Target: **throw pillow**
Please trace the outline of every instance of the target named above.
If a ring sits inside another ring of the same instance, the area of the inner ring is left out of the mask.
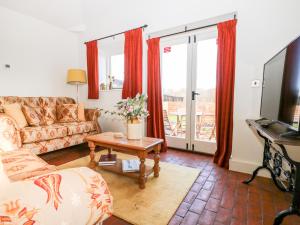
[[[40,126],[44,124],[43,116],[43,112],[41,107],[36,107],[22,106],[22,110],[25,116],[27,121],[30,126]]]
[[[24,115],[21,109],[21,106],[17,103],[12,103],[14,104],[3,105],[4,110],[5,114],[6,114],[14,119],[20,128],[24,128],[24,127],[28,126],[28,124]]]
[[[83,103],[79,103],[78,106],[78,121],[83,122],[87,121],[86,120],[85,118],[84,105]]]
[[[44,121],[45,125],[49,125],[53,124],[56,120],[56,109],[54,107],[50,107],[46,106],[44,108],[43,106],[43,111]]]
[[[78,120],[78,105],[76,104],[61,104],[57,105],[57,118],[58,122],[77,122]]]

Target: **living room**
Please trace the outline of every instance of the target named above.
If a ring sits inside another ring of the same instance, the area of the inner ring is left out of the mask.
[[[283,1],[239,1],[235,0],[217,1],[192,0],[184,1],[138,1],[48,0],[40,1],[0,0],[0,155],[1,159],[0,224],[135,224],[139,225],[210,224],[300,224],[299,212],[300,200],[299,108],[300,78],[297,67],[297,41],[300,34],[298,9],[300,4],[297,0]],[[137,167],[134,172],[125,172],[124,165]],[[111,161],[101,165],[101,159]]]

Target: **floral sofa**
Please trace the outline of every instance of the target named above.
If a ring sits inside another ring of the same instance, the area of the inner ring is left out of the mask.
[[[19,150],[0,152],[0,225],[31,225],[35,224],[40,225],[88,225],[101,224],[107,218],[112,215],[112,197],[105,182],[100,174],[88,168],[84,167],[68,169],[58,171],[55,167],[49,165],[30,151],[25,149],[19,149]]]
[[[19,97],[11,96],[1,97],[0,95],[0,149],[17,149],[22,147],[30,150],[36,154],[40,154],[83,143],[86,136],[93,134],[100,133],[101,131],[98,121],[100,114],[99,110],[95,109],[85,109],[85,115],[86,121],[82,122],[59,123],[55,123],[51,125],[34,127],[28,126],[20,129],[14,120],[6,114],[4,114],[3,105],[7,104],[18,103],[21,105],[32,107],[50,107],[54,112],[56,109],[56,105],[61,104],[75,104],[75,100],[67,97]]]

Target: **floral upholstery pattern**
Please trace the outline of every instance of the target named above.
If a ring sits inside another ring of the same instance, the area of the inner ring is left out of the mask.
[[[28,144],[24,144],[23,147],[29,149],[35,154],[41,154],[45,153],[64,148],[80,144],[85,142],[85,138],[89,135],[97,134],[98,133],[97,131],[93,131],[93,132],[79,134],[71,135],[73,136],[68,136],[61,138],[54,139],[45,141],[29,143]]]
[[[112,215],[112,204],[113,200],[106,183],[103,179],[100,174],[86,167],[81,167],[52,172],[25,180],[11,183],[6,186],[4,191],[0,193],[0,224],[29,225],[37,224],[48,225],[58,224],[59,225],[65,224],[80,225],[84,224],[91,225],[102,222],[107,218]]]
[[[66,126],[68,129],[68,135],[72,135],[77,134],[90,132],[98,130],[97,129],[97,122],[93,121],[87,121],[85,122],[80,122],[66,123],[62,123],[62,125]]]
[[[85,116],[86,120],[91,121],[96,121],[99,116],[100,118],[100,114],[101,114],[99,109],[85,109]]]
[[[10,117],[2,113],[0,113],[0,151],[9,151],[15,149],[17,149],[21,147],[22,143],[18,126],[14,120]]]
[[[30,127],[26,127],[21,129],[20,132],[22,141],[24,144],[27,143],[38,142],[48,140],[65,137],[68,133],[68,127],[60,124],[53,124],[48,126]]]
[[[88,135],[93,134],[100,133],[101,129],[99,125],[98,120],[101,112],[97,109],[85,109],[86,122],[78,122],[58,123],[57,112],[57,105],[70,104],[75,104],[75,100],[67,97],[30,97],[0,96],[0,150],[8,151],[22,147],[30,148],[35,154],[40,154],[78,144],[85,142],[84,138]],[[26,127],[20,130],[13,119],[1,112],[3,111],[3,105],[17,103],[23,106],[34,107],[41,107],[44,111],[44,117],[47,115],[46,119],[48,124],[53,122],[53,118],[55,123],[47,126],[30,127]]]
[[[54,123],[55,123],[56,119],[56,107],[43,106],[44,121],[45,125],[50,125]]]
[[[74,122],[78,121],[78,105],[76,104],[59,104],[61,105],[57,105],[57,118],[58,122]]]
[[[25,117],[27,121],[30,126],[39,126],[44,124],[43,116],[43,112],[41,107],[36,107],[22,106],[22,110]]]
[[[11,181],[17,181],[26,179],[39,175],[48,173],[56,170],[55,166],[50,165],[38,157],[34,154],[32,154],[29,150],[25,149],[20,149],[16,151],[12,151],[1,153],[1,161],[5,172],[8,177]]]

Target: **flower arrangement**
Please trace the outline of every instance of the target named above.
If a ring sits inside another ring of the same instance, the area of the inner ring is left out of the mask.
[[[105,111],[105,113],[110,113],[108,114],[120,116],[124,118],[129,122],[133,123],[136,120],[140,119],[145,118],[149,115],[148,111],[146,107],[147,96],[143,94],[137,94],[134,98],[130,98],[124,99],[118,102],[116,106],[117,110],[118,111],[108,112],[110,111]]]

